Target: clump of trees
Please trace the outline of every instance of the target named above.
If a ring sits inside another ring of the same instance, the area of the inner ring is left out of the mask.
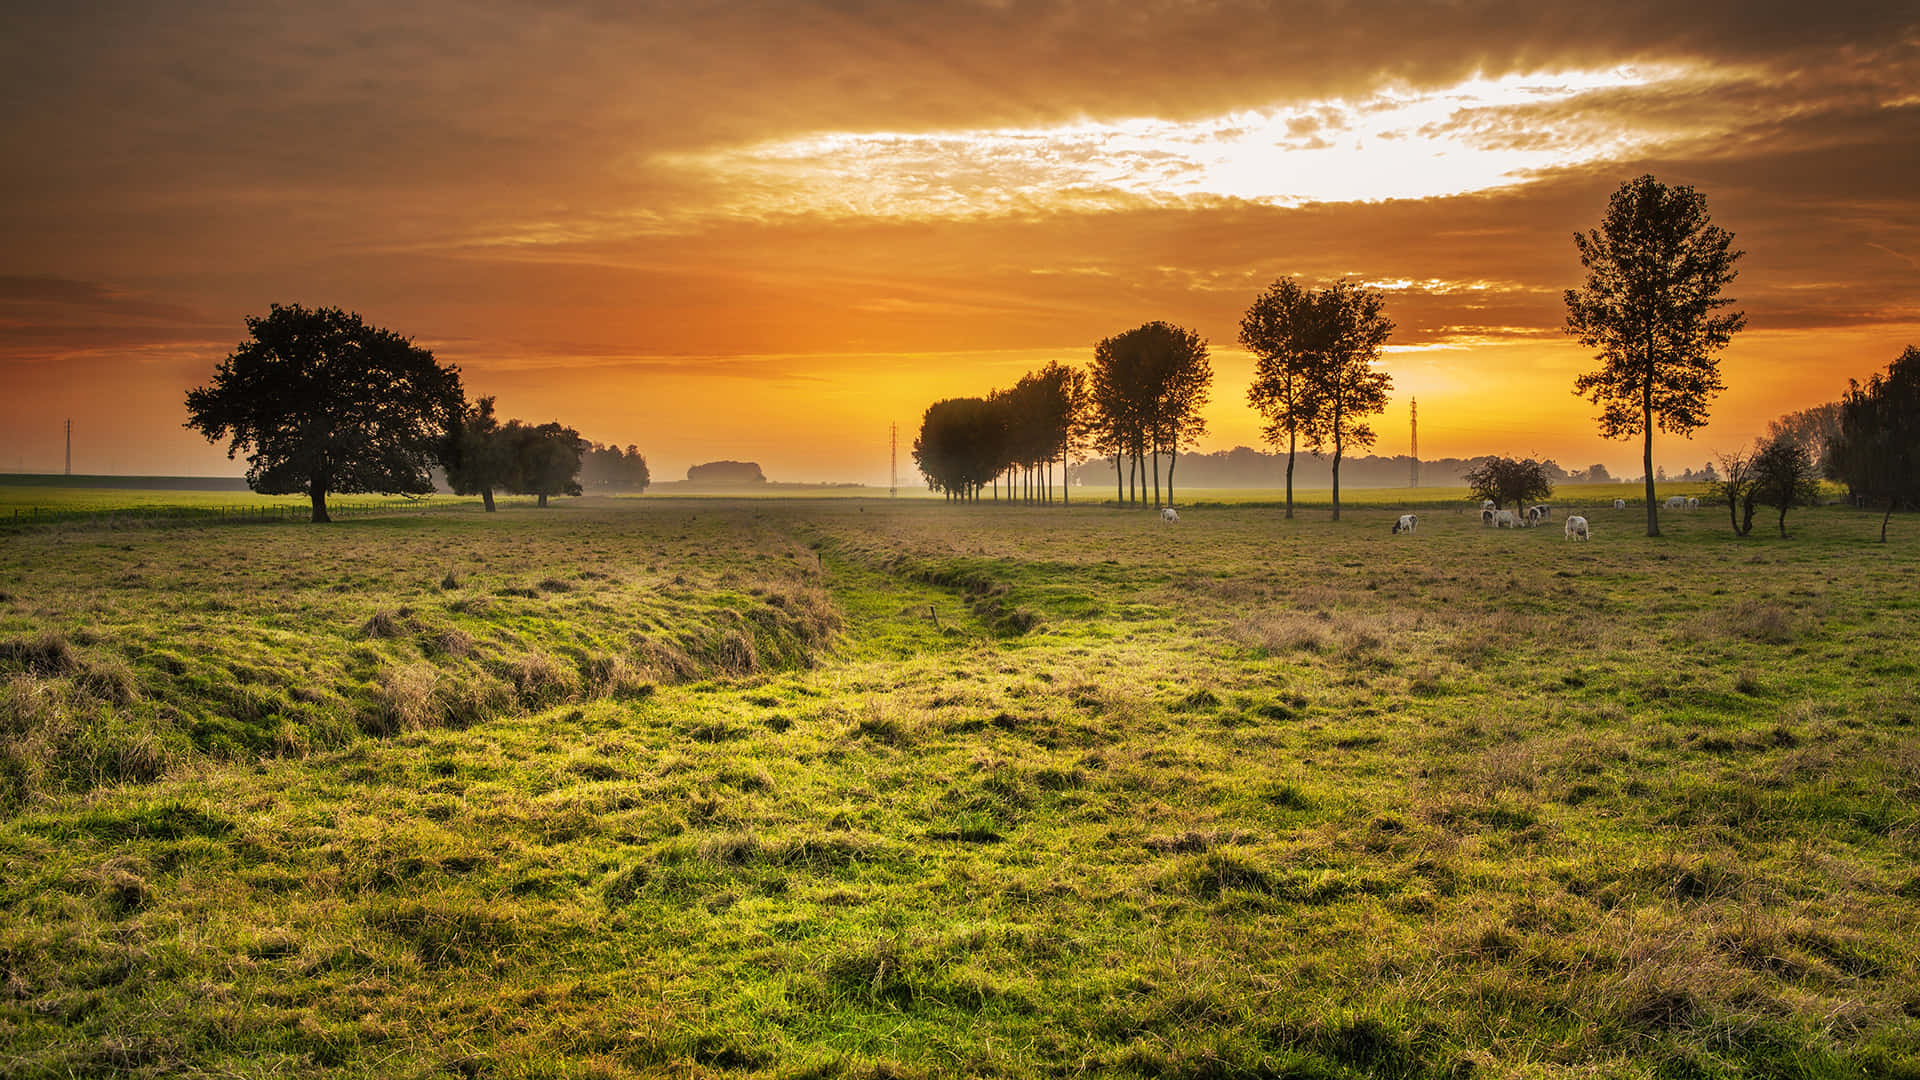
[[[1583,288],[1566,291],[1567,332],[1595,351],[1603,366],[1576,379],[1574,390],[1600,407],[1599,428],[1605,438],[1642,436],[1648,537],[1659,536],[1652,443],[1654,428],[1685,437],[1707,421],[1707,405],[1724,386],[1719,379],[1717,354],[1745,324],[1745,313],[1721,311],[1733,302],[1720,294],[1736,278],[1734,263],[1745,253],[1731,248],[1732,234],[1710,223],[1705,198],[1687,186],[1669,187],[1648,174],[1623,184],[1612,197],[1600,229],[1573,237],[1588,278]]]
[[[1257,298],[1241,321],[1240,340],[1256,357],[1255,378],[1249,390],[1249,403],[1268,421],[1263,432],[1276,449],[1283,434],[1288,444],[1286,516],[1292,517],[1293,463],[1301,440],[1316,457],[1332,448],[1333,520],[1340,519],[1340,465],[1347,448],[1366,449],[1377,437],[1365,418],[1383,411],[1392,382],[1389,374],[1374,367],[1395,325],[1384,316],[1384,295],[1341,280],[1321,290],[1304,290],[1291,279],[1282,279]]]
[[[1066,501],[1065,469],[1085,447],[1089,418],[1087,373],[1055,362],[1022,377],[1011,389],[992,391],[988,396],[947,399],[928,407],[910,453],[931,488],[953,499],[974,501],[991,485],[997,498],[1001,480],[1006,479],[1008,495],[1032,502],[1052,502],[1055,492],[1055,465],[1061,466],[1060,498]]]
[[[693,465],[688,468],[686,478],[689,482],[722,485],[767,484],[767,479],[758,463],[729,460],[723,460]]]
[[[1529,458],[1520,460],[1502,457],[1490,457],[1464,474],[1463,478],[1475,499],[1492,500],[1499,509],[1511,505],[1518,508],[1544,500],[1551,496],[1554,486],[1549,471],[1549,464]]]
[[[1823,463],[1827,477],[1845,483],[1856,502],[1885,501],[1880,540],[1885,543],[1888,523],[1895,509],[1920,505],[1920,348],[1909,345],[1884,373],[1876,373],[1864,387],[1854,380],[1840,403],[1838,430],[1827,442]]]
[[[613,444],[604,445],[588,442],[581,456],[580,482],[583,488],[590,491],[623,492],[644,492],[651,483],[650,471],[646,460],[636,446],[631,444],[623,449]]]
[[[367,325],[358,314],[332,307],[315,309],[275,304],[267,316],[246,318],[249,335],[218,367],[211,383],[188,392],[186,427],[201,431],[211,443],[230,437],[229,458],[248,450],[247,483],[260,494],[308,494],[314,523],[329,522],[327,495],[371,492],[422,495],[433,492],[431,472],[449,429],[463,413],[465,401],[457,367],[436,362],[431,352],[390,331]]]
[[[1164,321],[1153,321],[1097,343],[1089,381],[1092,445],[1100,454],[1114,458],[1117,496],[1121,502],[1143,502],[1150,473],[1154,506],[1171,504],[1179,450],[1194,447],[1207,430],[1201,412],[1208,400],[1213,375],[1206,342],[1195,332]],[[1162,501],[1159,464],[1163,455],[1168,462],[1166,497]],[[1123,460],[1129,468],[1123,485],[1120,471]]]
[[[494,399],[488,396],[468,406],[444,439],[442,455],[449,485],[458,494],[481,495],[486,512],[495,512],[494,492],[497,488],[514,494],[535,495],[541,508],[547,507],[549,495],[582,495],[580,480],[583,456],[591,445],[573,429],[554,422],[531,426],[516,419],[500,425],[494,414]]]

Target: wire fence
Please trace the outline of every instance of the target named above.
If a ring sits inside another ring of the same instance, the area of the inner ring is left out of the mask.
[[[213,525],[311,521],[311,504],[264,505],[119,507],[108,509],[27,506],[11,508],[10,513],[0,514],[0,527],[11,531],[56,526],[106,530],[139,529],[176,525]],[[422,503],[398,503],[390,502],[342,503],[328,502],[327,515],[333,520],[422,511],[428,508]]]

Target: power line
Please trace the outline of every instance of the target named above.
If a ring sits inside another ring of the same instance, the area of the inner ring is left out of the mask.
[[[65,475],[72,476],[71,461],[72,437],[73,421],[69,417],[65,422],[66,440],[65,463]]]
[[[890,424],[890,475],[889,498],[897,498],[897,460],[898,426],[896,421]]]

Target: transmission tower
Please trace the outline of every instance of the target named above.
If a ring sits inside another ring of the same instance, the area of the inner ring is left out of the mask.
[[[65,466],[65,474],[71,477],[71,446],[73,421],[69,418],[65,421],[66,443]]]
[[[1417,423],[1417,397],[1410,400],[1410,421],[1411,486],[1417,489],[1420,485],[1420,460],[1418,446]]]
[[[890,475],[889,498],[897,498],[897,444],[898,429],[897,422],[890,424]]]

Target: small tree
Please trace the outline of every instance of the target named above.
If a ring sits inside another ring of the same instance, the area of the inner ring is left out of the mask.
[[[1779,435],[1763,444],[1752,457],[1751,499],[1779,510],[1779,530],[1782,537],[1786,537],[1785,518],[1792,507],[1812,505],[1818,496],[1818,476],[1806,447],[1792,435]]]
[[[1501,457],[1489,457],[1462,476],[1475,499],[1491,499],[1500,509],[1511,503],[1517,508],[1549,497],[1553,491],[1553,483],[1546,463],[1530,459],[1519,460]]]
[[[1574,238],[1587,278],[1584,289],[1566,291],[1567,331],[1596,352],[1604,366],[1575,379],[1575,392],[1600,406],[1600,433],[1610,440],[1642,435],[1648,537],[1659,535],[1652,442],[1654,427],[1684,437],[1706,422],[1708,403],[1722,388],[1716,355],[1745,324],[1744,312],[1715,313],[1733,302],[1719,295],[1735,278],[1734,263],[1745,253],[1731,249],[1732,234],[1711,224],[1704,198],[1689,187],[1669,187],[1646,174],[1622,185],[1612,198],[1600,229]]]
[[[495,513],[494,488],[504,488],[512,469],[512,450],[501,437],[501,429],[494,411],[495,398],[488,395],[464,408],[450,428],[440,455],[449,485],[456,494],[482,496],[485,512]]]
[[[1876,373],[1864,387],[1855,382],[1842,400],[1839,431],[1829,442],[1823,463],[1827,476],[1845,483],[1855,500],[1886,500],[1880,538],[1884,544],[1891,515],[1899,507],[1920,504],[1920,349],[1909,345],[1884,374]]]
[[[427,494],[434,491],[430,471],[465,404],[457,368],[436,363],[431,352],[340,309],[273,305],[266,318],[247,317],[249,336],[218,366],[212,384],[188,392],[186,425],[216,442],[231,435],[228,457],[249,449],[247,477],[250,488],[264,494],[307,493],[314,523],[330,521],[325,502],[328,494],[365,492]]]
[[[1736,537],[1750,534],[1756,502],[1753,489],[1754,452],[1750,451],[1734,451],[1718,455],[1719,477],[1708,483],[1708,498],[1728,505],[1731,525]],[[1744,508],[1744,520],[1740,514]]]
[[[511,466],[504,486],[516,494],[536,494],[538,507],[547,508],[550,494],[582,495],[582,489],[578,479],[585,442],[576,431],[553,422],[531,427],[513,419],[501,429],[500,437],[511,451]]]

